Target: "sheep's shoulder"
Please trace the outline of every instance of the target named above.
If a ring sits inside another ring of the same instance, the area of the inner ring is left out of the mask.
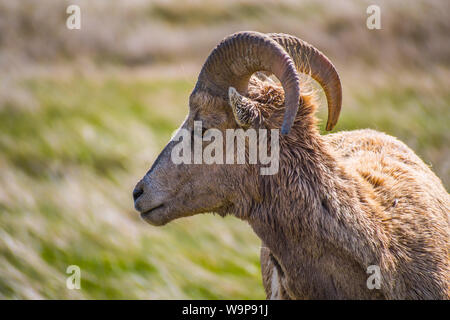
[[[417,206],[428,206],[432,202],[442,203],[441,207],[445,206],[448,213],[450,199],[440,180],[424,162],[407,146],[396,138],[380,132],[368,129],[364,130],[346,131],[327,135],[323,138],[329,146],[330,150],[348,173],[361,177],[381,199],[396,207],[401,199],[406,204]]]
[[[431,246],[433,242],[443,241],[441,248],[448,247],[450,202],[450,197],[440,180],[424,162],[405,144],[394,137],[372,130],[358,130],[354,131],[341,132],[324,136],[324,140],[328,145],[330,151],[334,156],[347,175],[358,181],[365,193],[383,209],[383,224],[393,232],[404,236],[409,233],[406,239],[411,239],[420,234],[428,239],[420,239]]]

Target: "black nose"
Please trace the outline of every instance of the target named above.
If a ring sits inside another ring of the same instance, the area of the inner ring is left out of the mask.
[[[142,195],[144,191],[142,186],[141,183],[138,183],[138,184],[133,191],[133,198],[135,202],[141,195]]]

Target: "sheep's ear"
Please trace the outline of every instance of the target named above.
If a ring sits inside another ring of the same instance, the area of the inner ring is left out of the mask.
[[[232,109],[236,122],[242,127],[247,128],[251,127],[255,120],[259,115],[258,109],[255,104],[251,99],[245,97],[238,93],[236,89],[230,86],[228,92],[229,103]]]

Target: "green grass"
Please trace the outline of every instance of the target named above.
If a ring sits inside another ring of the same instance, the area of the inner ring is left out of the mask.
[[[186,114],[188,97],[195,81],[178,79],[124,80],[113,76],[90,80],[79,75],[63,79],[30,79],[21,84],[31,95],[38,107],[30,109],[20,105],[5,105],[0,112],[0,298],[33,298],[154,299],[158,298],[221,299],[264,299],[259,266],[259,240],[245,223],[230,217],[223,219],[209,214],[176,221],[160,229],[144,224],[133,209],[131,193],[135,183],[140,179]],[[397,136],[411,145],[427,162],[431,162],[444,181],[449,184],[448,159],[450,141],[448,131],[450,98],[446,86],[432,77],[429,89],[416,86],[387,83],[363,91],[356,85],[347,87],[343,112],[337,130],[371,127]],[[78,265],[81,269],[81,290],[67,290],[65,269],[70,265]],[[320,115],[323,120],[325,111],[321,110]]]
[[[111,79],[98,82],[76,77],[67,81],[31,80],[23,84],[38,102],[39,109],[33,110],[10,105],[0,110],[0,125],[2,132],[0,139],[0,225],[0,298],[94,298],[98,299],[165,298],[206,298],[210,299],[237,298],[263,298],[259,267],[259,241],[244,223],[232,218],[221,219],[213,216],[200,216],[180,221],[163,228],[155,228],[144,223],[133,209],[131,192],[135,184],[149,168],[152,161],[187,113],[187,99],[194,82],[182,80],[135,81],[127,82]],[[82,273],[81,290],[68,290],[65,285],[66,267],[73,264],[78,265]]]

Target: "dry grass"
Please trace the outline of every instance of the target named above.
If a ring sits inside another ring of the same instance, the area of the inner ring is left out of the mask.
[[[77,31],[65,29],[66,7],[74,1],[33,0],[13,1],[2,0],[0,4],[0,47],[8,49],[1,52],[0,65],[11,67],[23,63],[64,62],[87,58],[98,63],[119,63],[127,65],[139,65],[164,61],[175,62],[190,60],[201,62],[212,47],[226,35],[241,30],[258,30],[264,32],[283,32],[295,34],[312,43],[332,57],[335,62],[360,62],[377,67],[391,67],[396,64],[425,68],[438,64],[449,65],[450,49],[447,39],[450,29],[448,14],[450,7],[449,1],[435,0],[409,2],[375,1],[329,1],[325,0],[313,1],[266,1],[249,0],[243,1],[193,1],[181,0],[171,1],[79,0],[74,2],[80,5],[82,14],[82,29]],[[366,28],[366,9],[369,4],[379,4],[382,11],[382,30],[371,31]]]

